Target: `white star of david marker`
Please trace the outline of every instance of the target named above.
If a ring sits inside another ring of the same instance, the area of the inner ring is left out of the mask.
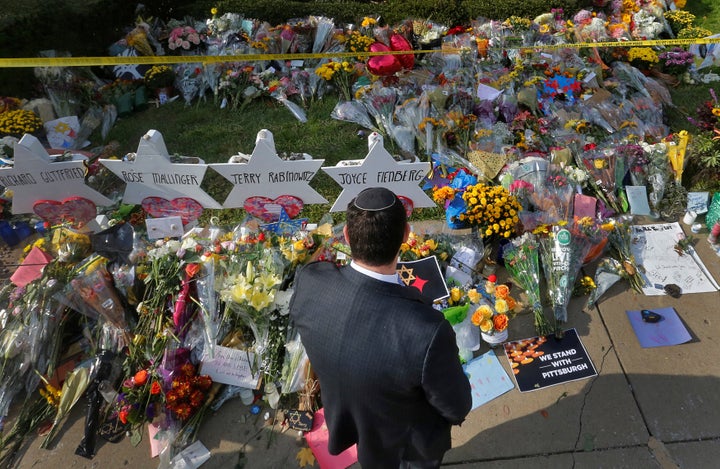
[[[269,130],[262,129],[257,135],[255,147],[248,163],[216,163],[208,165],[233,184],[233,188],[223,204],[223,208],[232,208],[243,207],[245,200],[251,197],[261,196],[273,199],[283,195],[293,196],[302,200],[304,204],[320,204],[328,202],[308,184],[320,168],[324,161],[315,159],[288,161],[281,159],[277,154],[272,134]]]
[[[368,187],[384,187],[392,191],[398,196],[402,196],[412,200],[414,208],[436,206],[433,200],[428,197],[418,184],[423,181],[431,168],[430,162],[419,162],[415,163],[397,162],[384,147],[382,137],[374,132],[369,137],[369,152],[364,160],[348,160],[339,162],[336,166],[321,168],[332,178],[344,188],[330,210],[331,212],[344,211],[350,201],[356,197],[359,192]]]
[[[222,206],[200,188],[208,164],[194,164],[172,163],[161,133],[156,130],[149,130],[140,140],[138,148],[134,161],[128,161],[104,159],[98,161],[119,177],[126,183],[123,199],[123,203],[136,205],[142,203],[143,199],[151,196],[164,198],[170,200],[180,197],[187,197],[193,199],[206,208],[218,209]]]
[[[50,156],[36,137],[26,133],[14,148],[14,166],[10,168],[0,169],[0,185],[13,190],[12,213],[16,214],[25,213],[33,213],[33,204],[39,200],[50,200],[61,201],[66,198],[74,196],[82,197],[92,201],[97,205],[111,205],[112,201],[85,184],[85,168],[83,162],[85,158],[78,155],[73,155],[73,160],[69,161],[53,162]]]

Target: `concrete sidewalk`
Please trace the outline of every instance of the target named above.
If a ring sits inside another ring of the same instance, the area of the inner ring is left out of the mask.
[[[598,372],[596,377],[522,393],[516,388],[471,412],[464,424],[453,431],[453,449],[446,454],[443,467],[517,468],[538,467],[577,468],[620,467],[639,468],[716,468],[720,457],[720,293],[689,294],[679,297],[638,295],[629,290],[627,283],[621,282],[612,287],[601,299],[598,308],[584,309],[584,299],[574,299],[569,309],[568,328],[575,328]],[[217,414],[207,416],[198,438],[213,454],[203,468],[297,468],[296,454],[306,443],[297,432],[272,426],[272,418],[264,420],[265,409],[256,417],[237,398],[224,404]],[[40,438],[32,439],[23,447],[17,468],[58,467],[87,468],[158,468],[158,459],[151,459],[147,434],[138,447],[131,446],[128,437],[115,445],[99,439],[96,458],[89,460],[73,455],[83,432],[83,405],[78,405],[67,420],[55,447],[50,450],[39,449]],[[624,311],[674,306],[693,338],[689,343],[669,347],[641,348]],[[720,281],[720,261],[705,240],[707,234],[700,234],[696,249],[711,274]],[[531,313],[526,313],[511,321],[509,339],[514,340],[535,336]],[[510,376],[510,368],[501,348],[495,353]],[[485,344],[478,353],[489,350]],[[428,225],[414,228],[420,232]]]

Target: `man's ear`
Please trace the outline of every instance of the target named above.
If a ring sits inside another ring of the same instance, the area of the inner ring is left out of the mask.
[[[350,243],[348,229],[347,223],[343,228],[343,233],[345,241],[348,243],[349,246]]]
[[[406,223],[405,225],[405,229],[404,233],[403,242],[404,243],[408,240],[410,232],[411,232],[411,228],[409,223]]]

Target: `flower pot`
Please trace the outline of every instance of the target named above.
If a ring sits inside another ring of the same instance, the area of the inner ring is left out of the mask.
[[[133,92],[127,92],[118,98],[115,103],[119,117],[125,117],[131,114],[133,110],[134,100]]]
[[[488,334],[481,331],[481,336],[484,341],[492,348],[500,347],[502,343],[506,341],[508,337],[508,332],[506,328],[505,330],[500,332],[496,332],[492,334]]]
[[[135,90],[134,99],[134,110],[139,111],[146,109],[148,105],[145,86],[140,86]]]

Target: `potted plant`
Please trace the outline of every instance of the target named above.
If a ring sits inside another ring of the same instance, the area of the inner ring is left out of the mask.
[[[163,104],[170,97],[175,80],[175,72],[170,66],[164,65],[154,65],[144,75],[145,82],[147,87],[156,91],[161,104]]]

